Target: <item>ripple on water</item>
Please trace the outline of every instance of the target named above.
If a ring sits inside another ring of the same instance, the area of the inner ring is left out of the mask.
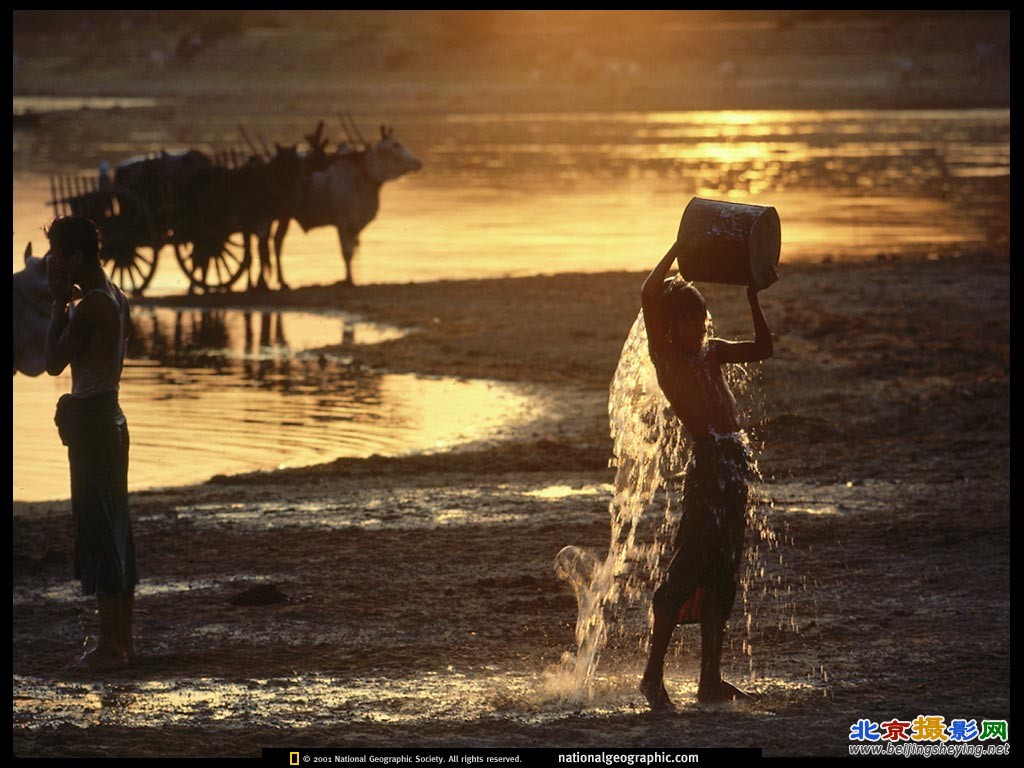
[[[921,253],[938,248],[967,250],[998,245],[1009,229],[1010,109],[972,110],[737,110],[665,112],[610,111],[586,113],[418,113],[403,118],[402,135],[426,164],[424,171],[389,184],[383,213],[364,232],[362,255],[353,262],[358,284],[637,269],[635,253],[663,253],[666,237],[690,195],[776,206],[783,220],[786,262],[874,258],[877,253]],[[12,255],[17,270],[27,240],[39,240],[48,216],[49,178],[36,172],[42,161],[67,173],[93,175],[101,159],[111,162],[160,149],[152,131],[117,130],[117,119],[101,133],[66,136],[58,120],[35,129],[43,135],[16,131]],[[286,245],[288,281],[297,288],[341,279],[343,270],[334,228],[290,228]],[[235,134],[236,122],[206,121],[184,108],[166,129],[172,136],[186,127],[195,149],[224,150],[224,130]],[[152,295],[180,295],[189,287],[169,247],[164,249],[148,292]],[[312,127],[305,115],[278,116],[281,135],[297,140]]]
[[[136,333],[122,379],[120,400],[129,422],[132,446],[130,490],[198,483],[216,475],[316,464],[339,458],[435,451],[497,437],[542,415],[544,407],[517,387],[497,382],[374,372],[345,365],[342,354],[331,358],[316,351],[318,347],[340,344],[342,349],[391,340],[404,334],[400,329],[367,323],[351,315],[236,310],[211,312],[162,309],[139,311],[134,319]],[[69,372],[57,377],[14,377],[14,499],[28,501],[67,497],[66,455],[52,423],[54,402],[71,387]]]

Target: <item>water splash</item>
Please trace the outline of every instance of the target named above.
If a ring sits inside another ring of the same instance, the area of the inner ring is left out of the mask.
[[[12,725],[15,733],[32,731],[43,734],[65,726],[86,734],[91,729],[215,728],[242,733],[245,729],[334,727],[340,720],[366,734],[381,734],[386,727],[455,727],[469,723],[500,728],[510,726],[555,726],[579,715],[579,709],[564,701],[560,705],[536,687],[533,671],[451,667],[392,676],[374,674],[349,676],[314,671],[279,677],[180,677],[116,675],[96,680],[12,675]],[[638,710],[631,680],[604,671],[593,680],[594,695],[586,714],[604,718],[634,714]],[[765,686],[783,694],[811,689],[810,681],[767,678]]]
[[[616,471],[614,499],[610,502],[611,542],[603,562],[591,551],[575,546],[564,547],[555,558],[555,573],[569,583],[577,599],[576,653],[565,652],[559,665],[546,671],[541,686],[561,699],[587,705],[595,694],[592,683],[602,650],[612,635],[638,639],[640,648],[646,652],[653,616],[651,601],[655,585],[661,580],[663,557],[674,538],[680,512],[678,502],[682,474],[689,452],[689,438],[658,385],[656,373],[648,352],[646,329],[641,312],[637,317],[622,350],[610,390],[609,415]],[[741,576],[741,604],[747,617],[747,635],[743,642],[743,653],[752,656],[752,584],[766,572],[761,561],[765,552],[775,547],[775,538],[765,512],[751,495],[748,523],[756,542],[747,547],[747,560]],[[764,405],[751,399],[755,367],[732,365],[725,369],[727,381],[746,420]],[[711,318],[708,314],[708,338],[712,335]]]

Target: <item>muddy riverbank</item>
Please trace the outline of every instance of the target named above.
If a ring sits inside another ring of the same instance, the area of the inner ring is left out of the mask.
[[[792,266],[762,302],[776,336],[776,356],[751,375],[762,397],[750,402],[750,422],[764,477],[757,490],[763,512],[777,533],[764,582],[730,624],[725,670],[764,697],[752,706],[702,707],[693,703],[697,658],[696,637],[688,632],[668,667],[668,686],[682,705],[679,715],[650,716],[634,689],[643,661],[638,637],[616,639],[602,658],[595,697],[583,709],[560,702],[550,673],[573,643],[576,602],[552,570],[552,557],[567,544],[607,549],[610,482],[606,403],[609,379],[636,311],[641,274],[627,273],[361,287],[323,286],[274,295],[281,305],[343,309],[411,332],[356,352],[365,366],[563,387],[577,393],[544,433],[434,456],[340,460],[321,466],[229,477],[196,486],[137,493],[132,498],[143,577],[136,610],[140,659],[131,670],[88,677],[66,670],[85,633],[96,632],[95,615],[70,582],[70,523],[65,502],[14,504],[13,580],[14,752],[26,756],[257,755],[261,746],[315,745],[438,746],[756,746],[770,755],[844,755],[850,726],[861,718],[911,720],[919,714],[1007,719],[1010,693],[1009,494],[1009,263],[977,254],[931,260]],[[720,336],[745,335],[750,321],[740,289],[708,285],[706,293]],[[230,305],[244,297],[218,296],[197,301]]]

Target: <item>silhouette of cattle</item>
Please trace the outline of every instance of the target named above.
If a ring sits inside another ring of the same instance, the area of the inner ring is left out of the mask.
[[[332,154],[325,153],[319,143],[306,157],[306,164],[301,193],[295,201],[295,206],[278,220],[274,238],[278,278],[282,287],[287,288],[281,269],[281,257],[284,238],[291,219],[296,220],[304,231],[323,226],[334,226],[337,231],[345,266],[345,283],[353,284],[351,265],[359,240],[358,235],[378,214],[380,203],[380,189],[384,183],[420,169],[423,164],[394,137],[392,128],[381,125],[381,138],[372,145],[355,151],[345,144]]]
[[[199,170],[181,198],[184,209],[180,218],[184,225],[179,238],[193,244],[193,260],[182,264],[191,279],[190,291],[207,283],[207,274],[211,261],[220,251],[233,233],[242,233],[244,255],[240,264],[248,274],[248,287],[267,288],[266,274],[270,266],[268,243],[271,224],[293,208],[302,191],[301,177],[302,163],[296,148],[276,146],[276,153],[266,160],[255,155],[237,169],[214,165]],[[258,239],[259,264],[254,281],[251,241],[254,236]]]

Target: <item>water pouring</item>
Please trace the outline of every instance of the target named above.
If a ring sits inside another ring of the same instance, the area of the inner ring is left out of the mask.
[[[654,621],[649,636],[649,656],[639,688],[654,711],[675,708],[664,684],[664,658],[677,625],[695,623],[701,627],[701,667],[697,698],[703,703],[752,698],[722,677],[720,668],[725,626],[735,602],[748,520],[748,482],[756,476],[756,466],[730,385],[731,370],[773,356],[773,339],[759,302],[758,291],[776,281],[782,233],[775,208],[693,198],[683,214],[677,239],[644,281],[641,292],[641,311],[624,346],[610,394],[609,409],[617,468],[616,495],[611,505],[612,541],[604,564],[583,556],[574,548],[564,548],[558,559],[559,574],[573,585],[579,608],[576,657],[563,660],[577,684],[586,688],[606,639],[605,611],[613,609],[621,598],[648,593]],[[714,338],[707,304],[692,280],[745,285],[755,333],[752,342]],[[655,541],[640,541],[637,535],[656,496],[662,499],[665,520]],[[680,274],[671,280],[667,273],[677,261]],[[669,551],[666,540],[672,529],[675,539]]]

